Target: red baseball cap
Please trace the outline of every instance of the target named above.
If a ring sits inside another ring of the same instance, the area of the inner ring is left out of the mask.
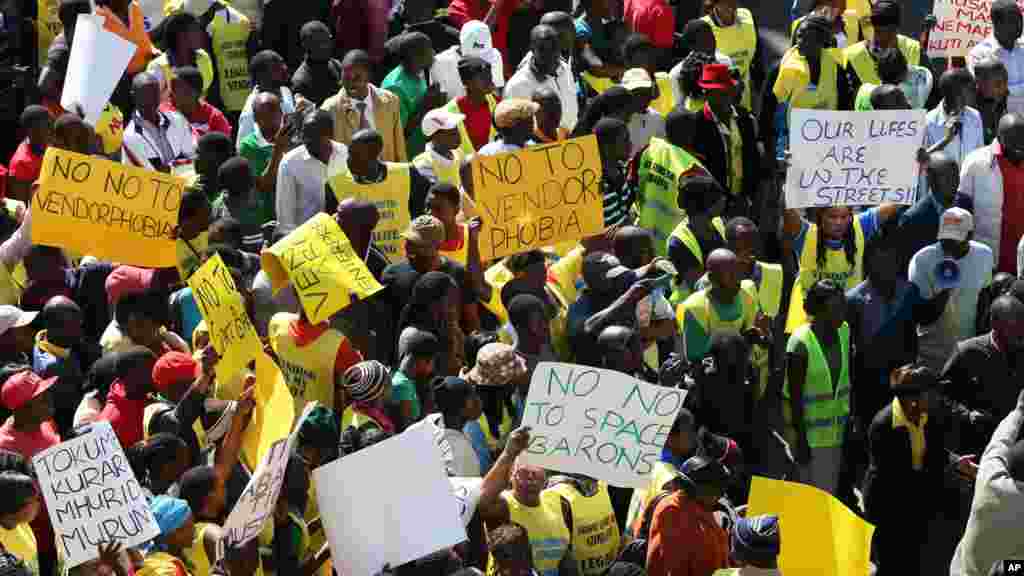
[[[738,84],[732,76],[728,65],[724,64],[715,63],[703,65],[702,75],[698,83],[700,88],[713,90],[734,88]]]
[[[0,389],[0,402],[10,410],[16,410],[21,408],[32,400],[45,392],[57,381],[57,377],[43,379],[30,370],[24,370],[9,377]]]
[[[163,391],[176,384],[183,381],[193,381],[198,375],[200,371],[198,363],[189,355],[178,351],[171,351],[161,356],[154,365],[152,372],[152,380],[156,391]]]

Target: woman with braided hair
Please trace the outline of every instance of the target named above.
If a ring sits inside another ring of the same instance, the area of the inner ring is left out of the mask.
[[[898,213],[899,205],[886,203],[855,214],[850,206],[830,206],[816,209],[813,222],[803,219],[798,209],[787,209],[784,214],[783,235],[784,251],[795,253],[798,270],[796,282],[793,287],[785,333],[791,334],[801,325],[807,323],[807,317],[804,312],[804,295],[816,281],[829,278],[844,290],[852,289],[863,280],[863,257],[865,243],[873,238],[883,225]]]

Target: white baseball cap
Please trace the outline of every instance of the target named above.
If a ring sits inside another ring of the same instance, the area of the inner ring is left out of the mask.
[[[483,22],[478,20],[472,20],[465,23],[460,30],[460,50],[463,55],[485,58],[490,53],[493,48],[492,36],[489,26]]]
[[[12,305],[0,305],[0,335],[13,328],[17,328],[29,325],[37,316],[38,312],[29,312]]]
[[[422,131],[425,137],[429,138],[438,131],[443,130],[451,130],[457,128],[460,123],[466,118],[464,114],[450,112],[440,108],[429,111],[424,116],[421,125]]]
[[[947,210],[943,213],[937,237],[940,240],[946,239],[961,242],[967,240],[970,234],[974,229],[973,218],[971,213],[961,208],[954,207]]]

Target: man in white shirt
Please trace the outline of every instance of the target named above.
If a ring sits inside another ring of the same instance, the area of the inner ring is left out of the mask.
[[[176,166],[189,164],[196,155],[191,127],[185,117],[176,112],[163,112],[159,110],[160,96],[160,87],[158,79],[147,71],[136,75],[132,83],[133,96],[136,109],[125,131],[122,146],[122,163],[150,170],[169,172]]]
[[[494,86],[500,89],[505,83],[502,58],[500,52],[493,47],[490,28],[484,22],[472,20],[463,25],[460,31],[460,44],[449,48],[436,55],[433,65],[430,70],[430,78],[439,84],[443,92],[447,94],[449,99],[453,100],[466,94],[465,88],[458,72],[459,59],[468,56],[480,57],[490,65]]]
[[[652,137],[665,138],[665,118],[649,106],[654,99],[654,83],[647,71],[642,68],[632,68],[625,72],[622,79],[622,84],[631,94],[636,104],[636,110],[640,110],[631,116],[627,125],[630,135],[631,149],[629,153],[630,158],[648,145]]]
[[[257,95],[263,92],[269,92],[278,96],[280,100],[281,111],[287,118],[296,112],[296,102],[292,92],[287,85],[290,81],[287,65],[279,54],[272,50],[264,50],[254,55],[250,63],[250,73],[253,83],[253,89],[246,101],[240,114],[236,142],[236,148],[240,148],[242,140],[251,133],[260,131],[255,121],[255,116],[253,108]],[[274,135],[262,135],[267,142],[273,139]]]
[[[969,212],[960,208],[950,208],[943,213],[936,242],[920,250],[912,258],[909,265],[909,279],[918,287],[921,297],[926,300],[945,298],[941,314],[934,323],[918,326],[919,344],[919,361],[939,372],[952,353],[957,342],[976,336],[977,303],[981,290],[991,284],[994,262],[991,248],[970,239],[973,233],[973,218]]]
[[[571,131],[575,126],[579,113],[576,90],[570,67],[560,56],[560,48],[558,32],[552,27],[544,24],[534,27],[531,33],[531,49],[532,55],[524,65],[519,68],[505,86],[503,97],[530,100],[535,90],[543,86],[550,88],[558,95],[562,105],[562,117],[561,126]]]
[[[285,233],[290,232],[326,208],[325,185],[329,177],[342,169],[348,160],[348,151],[346,146],[333,140],[333,122],[329,112],[318,110],[307,116],[302,127],[303,145],[287,153],[282,160],[277,175],[276,198],[276,213],[279,231]]]
[[[928,148],[945,139],[949,123],[958,121],[961,125],[956,135],[942,150],[960,166],[969,153],[984,146],[984,131],[980,113],[974,108],[967,105],[969,98],[975,91],[974,80],[970,72],[962,68],[954,68],[945,72],[940,78],[938,87],[943,97],[942,102],[926,114],[926,137],[924,147]]]
[[[1024,26],[1021,9],[1014,0],[995,0],[991,6],[992,35],[983,40],[971,49],[967,58],[967,66],[973,75],[976,64],[990,57],[1000,60],[1007,68],[1009,80],[1009,96],[1007,104],[1007,112],[1024,112],[1024,48],[1020,39]]]

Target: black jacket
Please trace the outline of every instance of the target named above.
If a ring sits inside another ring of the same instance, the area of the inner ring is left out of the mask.
[[[704,166],[723,188],[728,187],[730,168],[728,154],[716,123],[703,112],[698,112],[698,119],[694,135],[694,151],[701,156]],[[742,197],[752,202],[755,201],[761,174],[761,159],[757,151],[757,134],[753,117],[747,110],[736,108],[736,119],[743,141],[743,188]]]

